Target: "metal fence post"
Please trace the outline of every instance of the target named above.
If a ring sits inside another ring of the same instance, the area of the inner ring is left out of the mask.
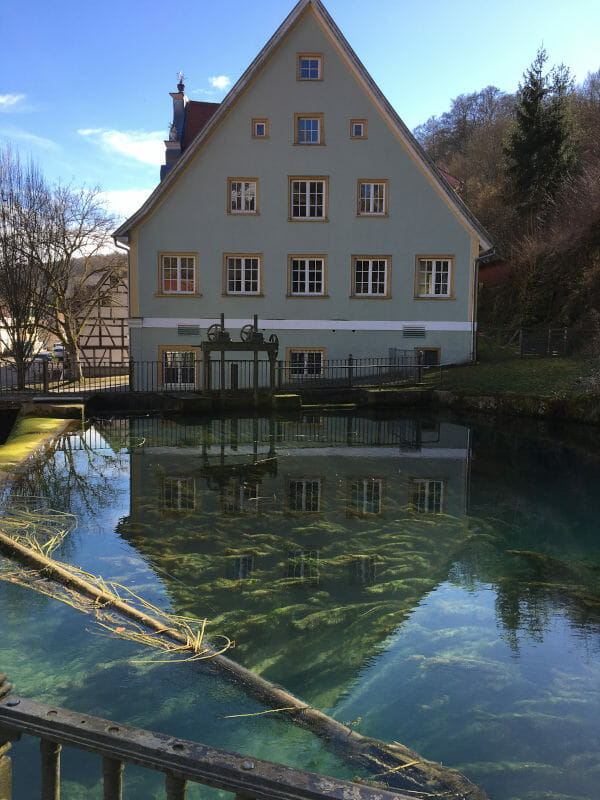
[[[60,754],[62,746],[50,740],[40,739],[41,766],[41,800],[60,800]]]
[[[348,385],[351,389],[353,380],[353,358],[352,354],[349,354],[347,363]]]
[[[167,800],[185,800],[187,791],[187,780],[174,775],[171,773],[166,773],[165,780],[165,785]]]
[[[130,358],[129,363],[129,391],[132,392],[134,391],[134,383],[135,371],[134,360]]]
[[[48,394],[49,388],[48,361],[44,358],[42,366],[43,390],[44,394]]]
[[[104,800],[122,800],[122,779],[124,768],[124,763],[114,758],[104,757],[102,761],[103,779],[103,796]]]

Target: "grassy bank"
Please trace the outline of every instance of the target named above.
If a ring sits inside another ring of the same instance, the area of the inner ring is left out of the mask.
[[[600,360],[578,356],[566,357],[520,357],[510,348],[498,348],[480,345],[478,364],[450,367],[430,369],[423,380],[428,388],[440,388],[456,393],[472,395],[492,395],[508,393],[544,397],[569,397],[599,390],[599,385],[594,386],[594,373],[598,371]]]
[[[10,472],[32,453],[50,439],[59,434],[72,422],[64,419],[32,417],[19,417],[16,422],[5,444],[0,447],[0,472]]]

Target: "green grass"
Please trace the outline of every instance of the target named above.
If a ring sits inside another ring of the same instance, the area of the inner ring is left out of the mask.
[[[69,420],[49,418],[23,417],[17,420],[5,444],[0,447],[0,471],[12,470],[46,441],[61,433],[69,423]]]
[[[581,379],[589,375],[598,365],[598,359],[594,361],[579,356],[565,357],[527,357],[519,358],[515,348],[503,348],[482,344],[479,349],[479,360],[477,364],[442,368],[440,385],[440,370],[434,367],[426,372],[424,382],[427,387],[438,388],[471,395],[488,395],[504,393],[550,397],[572,396],[584,393]]]

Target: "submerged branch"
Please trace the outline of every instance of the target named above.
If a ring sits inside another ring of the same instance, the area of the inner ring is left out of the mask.
[[[365,737],[274,684],[223,655],[221,652],[207,645],[206,664],[224,674],[231,680],[242,685],[250,694],[276,711],[285,710],[293,722],[323,738],[332,749],[353,766],[360,766],[377,775],[386,775],[387,785],[422,797],[453,798],[457,800],[487,800],[487,795],[457,771],[422,758],[415,752],[397,743],[391,744]],[[201,635],[192,635],[185,620],[181,626],[181,618],[170,617],[143,600],[144,608],[160,614],[158,619],[122,600],[116,591],[109,591],[100,578],[97,586],[87,577],[13,540],[10,536],[0,532],[0,553],[37,572],[41,576],[93,601],[95,607],[116,612],[141,627],[128,637],[137,641],[144,636],[155,641],[160,637],[187,649],[203,639]],[[153,635],[144,634],[143,628],[153,631]]]

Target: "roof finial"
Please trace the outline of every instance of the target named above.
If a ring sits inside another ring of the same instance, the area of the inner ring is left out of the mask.
[[[177,88],[179,92],[183,92],[185,87],[184,84],[185,77],[182,71],[178,71],[177,75],[178,81]]]

